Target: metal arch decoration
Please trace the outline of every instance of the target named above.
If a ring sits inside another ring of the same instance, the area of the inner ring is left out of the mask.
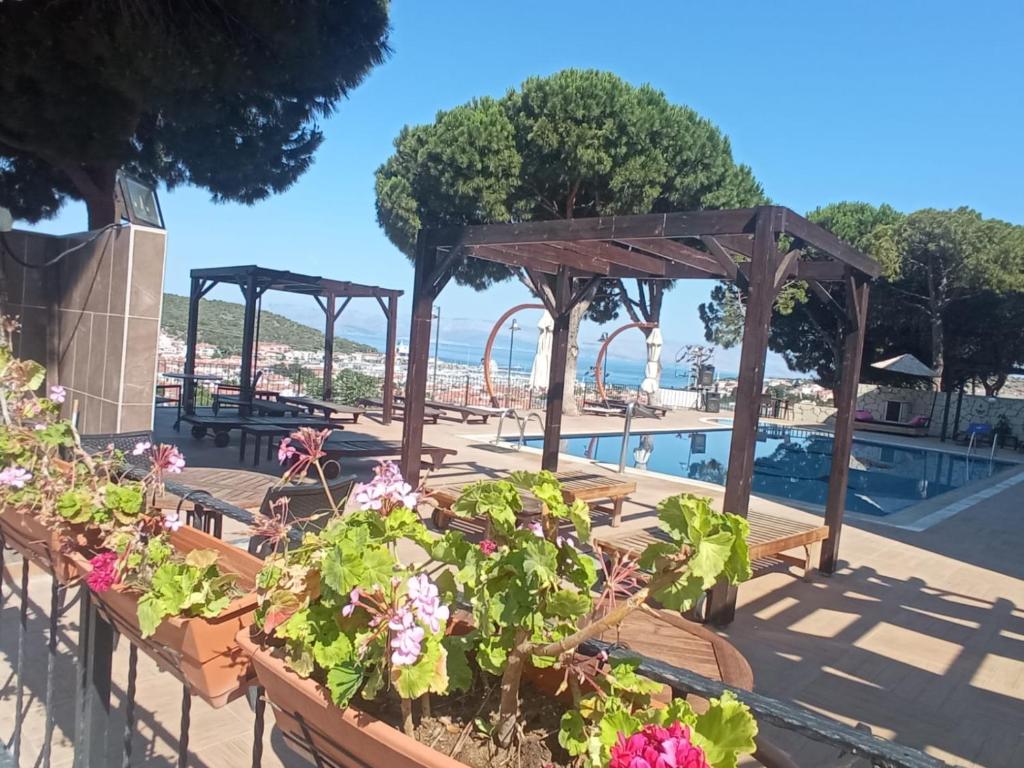
[[[501,315],[493,327],[486,343],[483,361],[485,387],[492,406],[496,408],[500,407],[500,402],[494,392],[491,377],[491,355],[496,336],[505,322],[516,313],[528,309],[540,309],[545,311],[546,307],[542,304],[533,304],[527,303],[514,306]]]
[[[595,365],[595,380],[597,391],[599,398],[602,402],[607,399],[603,381],[603,361],[608,347],[613,340],[615,338],[624,331],[635,328],[643,330],[649,330],[657,327],[658,323],[642,322],[631,322],[620,327],[608,335],[600,348]]]

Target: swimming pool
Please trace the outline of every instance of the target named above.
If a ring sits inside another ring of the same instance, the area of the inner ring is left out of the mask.
[[[846,510],[877,516],[889,515],[920,502],[993,475],[1016,464],[975,457],[968,462],[962,454],[853,439]],[[757,435],[753,489],[755,494],[778,497],[802,503],[824,506],[826,501],[833,440],[829,433],[772,425],[761,425]],[[676,476],[725,485],[732,429],[713,428],[699,431],[637,433],[631,436],[627,454],[631,466]],[[608,463],[618,463],[622,439],[617,435],[565,437],[560,448],[562,452]],[[542,439],[528,439],[525,444],[540,447]]]

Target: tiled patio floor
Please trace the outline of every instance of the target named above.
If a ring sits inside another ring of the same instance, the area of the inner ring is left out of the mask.
[[[858,519],[844,529],[841,570],[834,576],[805,583],[791,575],[775,572],[741,587],[737,620],[723,632],[750,659],[758,692],[797,702],[851,724],[868,723],[876,733],[923,749],[954,764],[1015,768],[1024,762],[1024,495],[1019,484],[991,496],[919,533]],[[146,765],[173,765],[177,744],[180,686],[144,659],[140,665],[139,694],[140,732],[134,748]],[[459,449],[439,475],[447,481],[466,481],[500,469],[538,467],[537,454],[509,451],[486,444],[496,428],[444,422],[426,427],[426,440]],[[215,712],[198,701],[192,707],[192,766],[248,766],[252,718],[245,701]],[[4,684],[0,712],[1,737],[8,737],[13,718],[16,600],[6,599],[0,617],[0,671]],[[681,483],[659,476],[638,476],[640,491],[625,509],[624,526],[645,526],[658,499],[681,490]],[[39,711],[45,660],[45,611],[31,610],[27,652],[30,707]],[[53,765],[69,765],[71,656],[64,656],[58,671],[57,740]],[[238,443],[224,450],[167,430],[167,413],[159,414],[160,432],[178,438],[192,465],[235,466]],[[834,765],[835,751],[787,733],[773,732],[776,743],[788,750],[802,767]],[[622,422],[597,416],[566,419],[565,432],[617,431]],[[264,765],[303,765],[269,728]],[[683,411],[658,422],[640,422],[635,429],[699,427],[699,415]],[[385,427],[369,420],[347,430],[345,434],[399,438],[401,423]],[[42,739],[42,717],[36,712],[26,723],[24,753],[34,759]],[[753,507],[801,519],[812,519],[812,515],[758,499]],[[115,701],[123,695],[126,651],[119,649],[115,664]],[[35,606],[48,604],[48,580],[33,579],[31,593]],[[63,627],[72,641],[77,611],[71,610]],[[346,470],[368,475],[371,462],[347,464]],[[722,493],[701,488],[720,503]],[[8,577],[3,594],[10,596],[13,585]],[[275,466],[264,462],[260,469],[274,473]]]

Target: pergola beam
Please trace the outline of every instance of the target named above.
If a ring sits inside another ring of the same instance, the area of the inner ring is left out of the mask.
[[[715,258],[692,247],[669,239],[632,239],[615,241],[620,245],[654,255],[677,264],[681,264],[706,272],[709,276],[718,277],[724,276],[728,273]]]
[[[500,245],[636,238],[677,238],[707,235],[737,234],[752,231],[758,208],[724,210],[708,210],[659,214],[601,217],[564,220],[440,228],[426,231],[426,248],[462,245]]]

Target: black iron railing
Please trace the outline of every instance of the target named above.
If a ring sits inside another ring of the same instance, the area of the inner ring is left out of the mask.
[[[30,566],[26,558],[12,570],[20,582],[11,589],[0,589],[0,612],[9,599],[19,600],[14,676],[15,715],[6,744],[0,743],[0,768],[15,766],[51,767],[55,727],[55,689],[58,663],[61,652],[76,654],[73,740],[75,768],[146,765],[148,756],[135,754],[137,731],[136,704],[139,650],[129,637],[120,637],[86,587],[62,585],[52,576],[49,595],[48,632],[45,645],[28,629]],[[642,657],[640,672],[671,687],[676,695],[694,694],[714,698],[729,690],[750,707],[757,719],[863,758],[880,768],[946,768],[946,764],[921,752],[871,735],[795,705],[742,690],[650,658]],[[251,513],[224,503],[206,493],[167,482],[168,491],[187,498],[194,508],[189,515],[189,524],[213,535],[221,536],[223,517],[248,525],[252,520]],[[43,698],[43,741],[38,754],[26,754],[24,732],[26,724],[26,672],[30,659],[36,665],[41,648],[45,648],[46,668]],[[116,640],[129,642],[127,682],[119,703],[124,719],[119,740],[115,732],[120,716],[112,701],[114,648]],[[250,702],[253,715],[251,761],[253,768],[262,767],[266,703],[261,688],[250,689]],[[190,739],[192,696],[187,684],[182,685],[176,764],[182,768],[191,764]],[[62,642],[60,620],[77,602],[79,617],[77,648],[66,636]],[[637,657],[636,653],[595,641],[586,644],[583,649],[589,652],[607,651],[612,657]],[[0,545],[0,573],[5,573],[4,548]],[[329,765],[323,758],[315,758],[315,765]],[[11,631],[7,624],[0,631]]]

